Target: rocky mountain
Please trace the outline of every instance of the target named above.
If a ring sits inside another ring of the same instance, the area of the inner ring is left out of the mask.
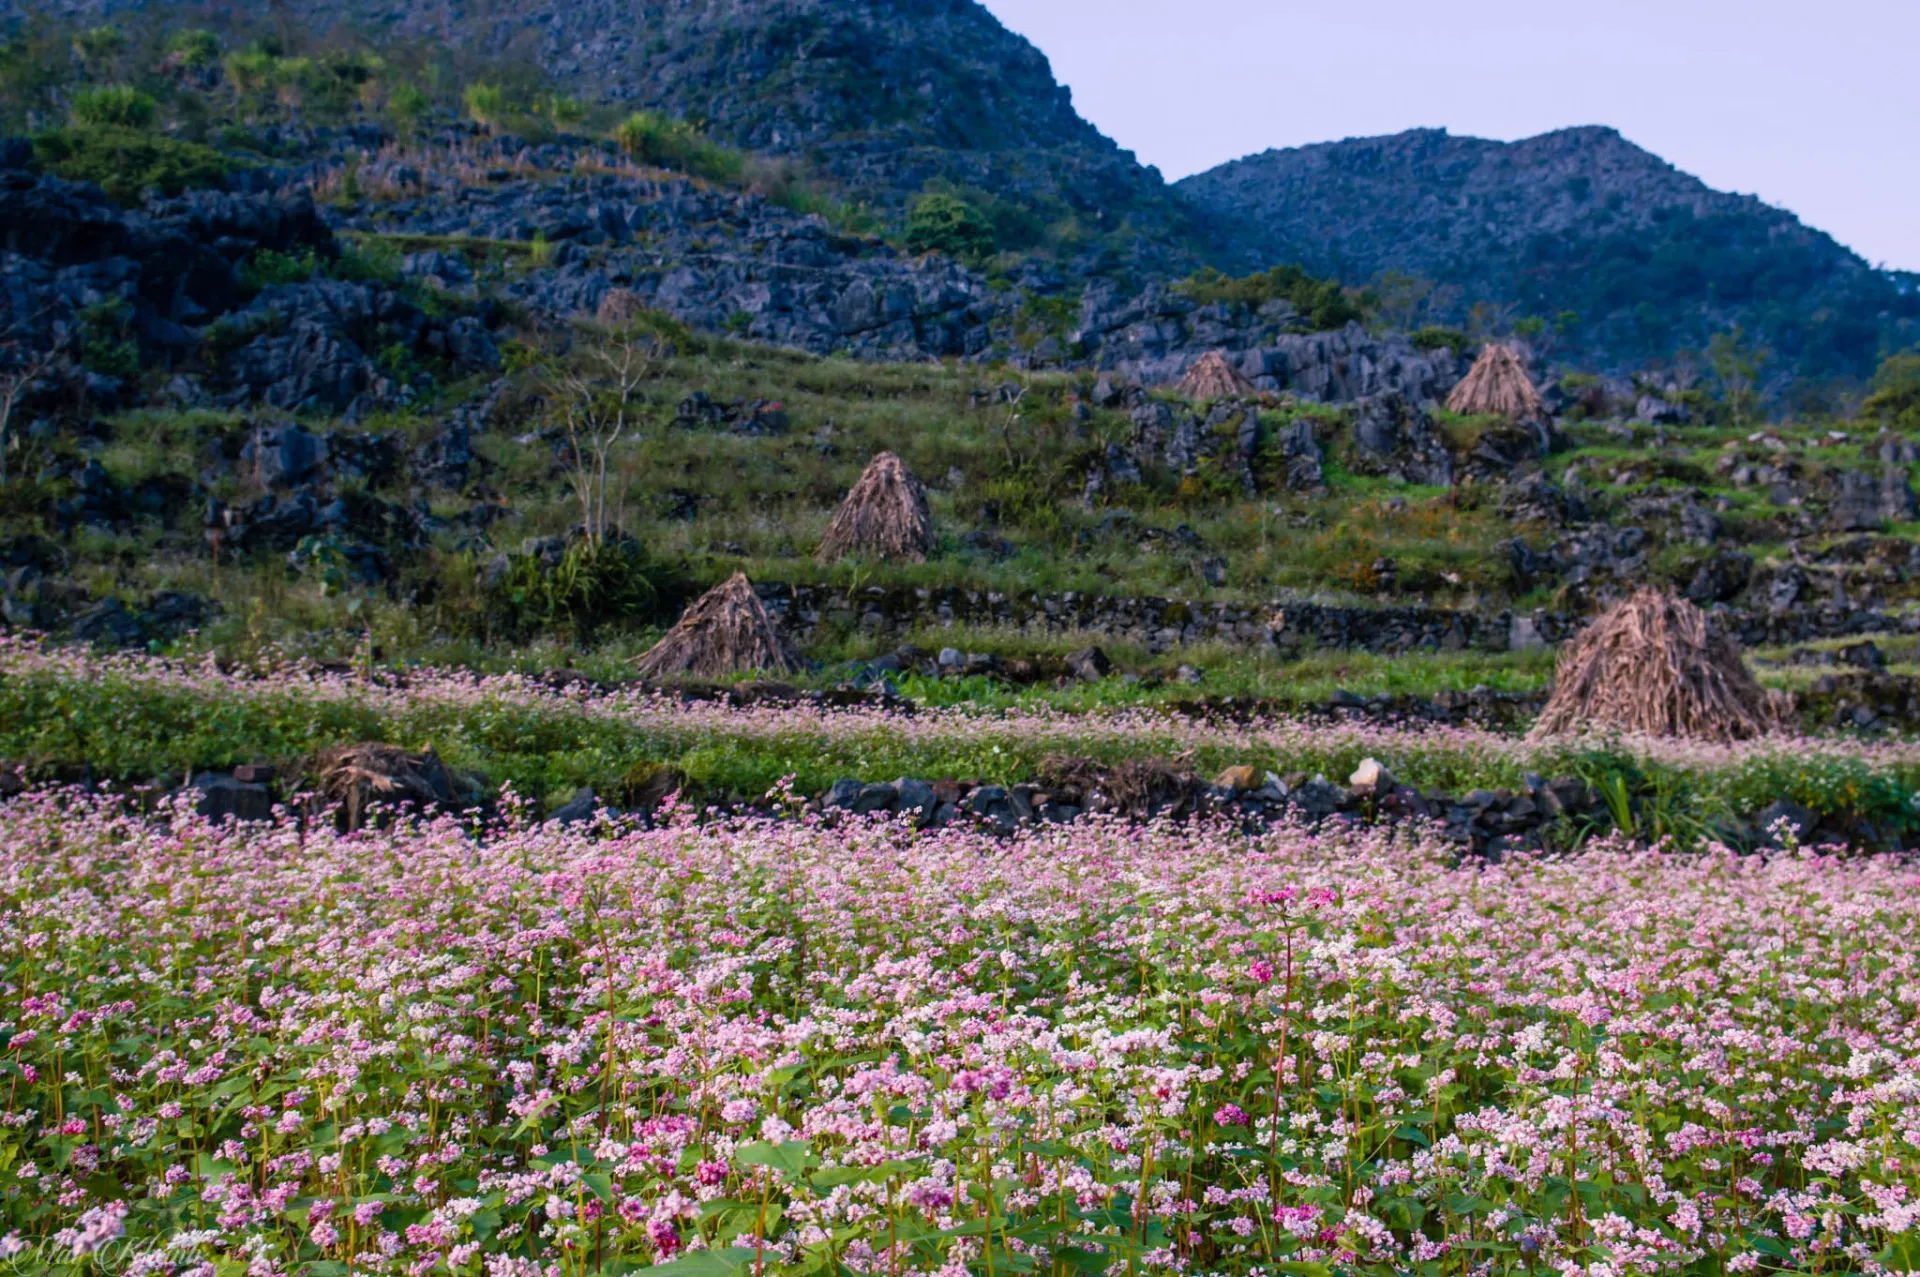
[[[1788,213],[1751,197],[1718,192],[1607,128],[1577,128],[1506,144],[1428,129],[1269,152],[1227,164],[1179,183],[1183,195],[1233,229],[1229,260],[1248,271],[1286,260],[1360,284],[1394,271],[1430,280],[1444,291],[1435,317],[1458,321],[1476,301],[1542,318],[1575,315],[1564,343],[1597,366],[1621,370],[1666,357],[1737,325],[1772,354],[1777,371],[1861,376],[1869,372],[1886,345],[1912,340],[1920,309],[1912,289]]]

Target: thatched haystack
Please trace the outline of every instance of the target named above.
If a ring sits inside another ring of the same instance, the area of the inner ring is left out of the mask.
[[[1187,372],[1176,387],[1176,394],[1195,402],[1250,398],[1258,394],[1257,387],[1219,351],[1205,353]]]
[[[1448,411],[1462,415],[1498,415],[1516,423],[1543,420],[1549,415],[1545,404],[1529,377],[1523,358],[1510,346],[1494,343],[1487,345],[1465,379],[1453,390],[1446,403]]]
[[[738,573],[694,602],[662,640],[634,662],[641,677],[655,679],[684,675],[713,678],[752,672],[792,674],[801,668],[798,656],[785,641],[745,575]]]
[[[1532,732],[1535,737],[1573,733],[1594,728],[1613,728],[1646,735],[1725,742],[1762,736],[1783,724],[1783,702],[1759,684],[1744,662],[1738,644],[1694,604],[1654,589],[1644,589],[1605,612],[1574,639],[1560,658],[1554,692]]]
[[[303,769],[311,792],[326,806],[338,810],[340,824],[348,831],[363,828],[369,821],[372,808],[451,808],[458,800],[453,775],[432,751],[416,753],[391,745],[370,742],[336,747],[312,757]]]
[[[884,559],[924,561],[934,545],[933,528],[926,490],[895,453],[886,450],[875,455],[836,513],[816,554],[822,564],[858,553]]]

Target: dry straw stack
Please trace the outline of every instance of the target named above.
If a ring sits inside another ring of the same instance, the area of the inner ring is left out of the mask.
[[[1724,742],[1761,737],[1781,725],[1784,705],[1756,680],[1743,661],[1739,645],[1695,605],[1657,590],[1646,588],[1610,609],[1575,638],[1559,661],[1555,690],[1533,731],[1535,737],[1575,733],[1595,728],[1612,728],[1645,735]]]
[[[1466,378],[1454,389],[1447,402],[1448,411],[1462,415],[1499,415],[1515,423],[1542,420],[1548,416],[1547,408],[1528,375],[1524,361],[1512,347],[1496,343],[1487,345]]]
[[[1195,402],[1250,398],[1258,394],[1257,387],[1219,352],[1207,352],[1191,367],[1176,387],[1176,394]]]
[[[896,455],[890,452],[877,453],[838,510],[823,539],[816,558],[824,564],[856,553],[883,559],[924,561],[934,545],[932,521],[925,488]]]
[[[792,674],[800,669],[799,658],[785,641],[745,575],[740,572],[693,603],[663,639],[634,662],[641,677],[655,679],[687,674],[712,679],[740,673]]]

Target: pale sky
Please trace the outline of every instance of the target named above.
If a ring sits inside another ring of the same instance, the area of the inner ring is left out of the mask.
[[[1477,0],[1465,5],[1407,0],[981,0],[1001,21],[1046,52],[1084,117],[1173,180],[1264,149],[1428,127],[1507,141],[1566,126],[1604,124],[1720,189],[1756,195],[1827,231],[1874,263],[1920,272],[1920,0]]]

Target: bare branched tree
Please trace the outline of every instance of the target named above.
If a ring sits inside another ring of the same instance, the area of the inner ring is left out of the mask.
[[[37,381],[51,369],[54,359],[50,352],[31,356],[24,362],[0,374],[0,485],[9,480],[9,456],[14,442],[12,425],[14,413]]]
[[[582,511],[584,533],[590,544],[600,545],[608,530],[608,461],[617,443],[634,428],[643,385],[659,374],[666,352],[658,339],[630,339],[595,351],[590,369],[559,375],[553,389],[569,437],[572,465],[570,481]]]

